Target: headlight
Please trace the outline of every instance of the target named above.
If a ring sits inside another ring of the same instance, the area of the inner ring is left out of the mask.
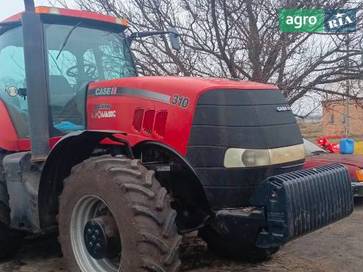
[[[360,169],[356,170],[356,177],[358,182],[363,182],[363,169]]]
[[[224,167],[228,168],[241,167],[253,167],[273,165],[302,160],[305,158],[305,154],[303,144],[285,147],[270,149],[251,149],[231,148],[227,149],[224,159]]]
[[[271,163],[270,156],[268,150],[246,150],[242,153],[241,157],[242,163],[245,167],[252,167],[259,166],[268,165]]]

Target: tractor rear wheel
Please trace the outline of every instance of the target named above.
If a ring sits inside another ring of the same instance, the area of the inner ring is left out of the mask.
[[[105,155],[88,159],[73,168],[71,174],[65,181],[64,189],[60,199],[59,218],[60,244],[70,272],[112,272],[116,271],[135,272],[141,271],[172,272],[177,271],[180,265],[178,251],[181,239],[177,232],[175,221],[176,212],[170,207],[170,199],[166,191],[159,183],[154,176],[154,172],[148,170],[137,160],[131,160],[125,157]]]
[[[279,247],[267,248],[268,249],[258,248],[252,243],[246,241],[242,241],[235,236],[231,235],[224,235],[218,232],[211,226],[206,226],[199,231],[199,235],[207,244],[210,251],[217,255],[221,257],[254,262],[260,262],[265,261],[271,258],[273,254],[279,250]]]

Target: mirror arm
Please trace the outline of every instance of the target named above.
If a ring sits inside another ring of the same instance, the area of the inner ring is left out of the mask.
[[[132,41],[136,39],[137,38],[143,38],[158,35],[165,35],[169,34],[169,36],[172,48],[176,50],[176,51],[180,51],[180,44],[179,39],[180,35],[176,30],[175,28],[170,28],[166,31],[155,31],[135,32],[131,34],[131,35],[126,38],[127,40],[128,45],[131,46]]]
[[[26,99],[27,95],[27,89],[25,88],[19,88],[18,91],[18,95],[23,98]]]

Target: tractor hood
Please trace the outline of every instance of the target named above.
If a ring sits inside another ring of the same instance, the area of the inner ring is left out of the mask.
[[[150,141],[155,140],[166,144],[185,156],[189,145],[198,145],[202,142],[212,146],[255,148],[276,148],[301,144],[301,136],[290,108],[283,96],[274,85],[264,84],[254,82],[211,78],[185,77],[130,77],[114,80],[91,82],[88,88],[88,129],[101,130],[119,130],[136,136],[131,144],[144,140]],[[214,137],[204,137],[210,135]]]

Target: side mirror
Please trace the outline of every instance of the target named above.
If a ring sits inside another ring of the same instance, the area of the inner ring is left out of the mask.
[[[181,50],[180,35],[178,31],[174,27],[170,27],[169,29],[168,27],[169,37],[169,38],[171,46],[174,50],[179,51]]]

